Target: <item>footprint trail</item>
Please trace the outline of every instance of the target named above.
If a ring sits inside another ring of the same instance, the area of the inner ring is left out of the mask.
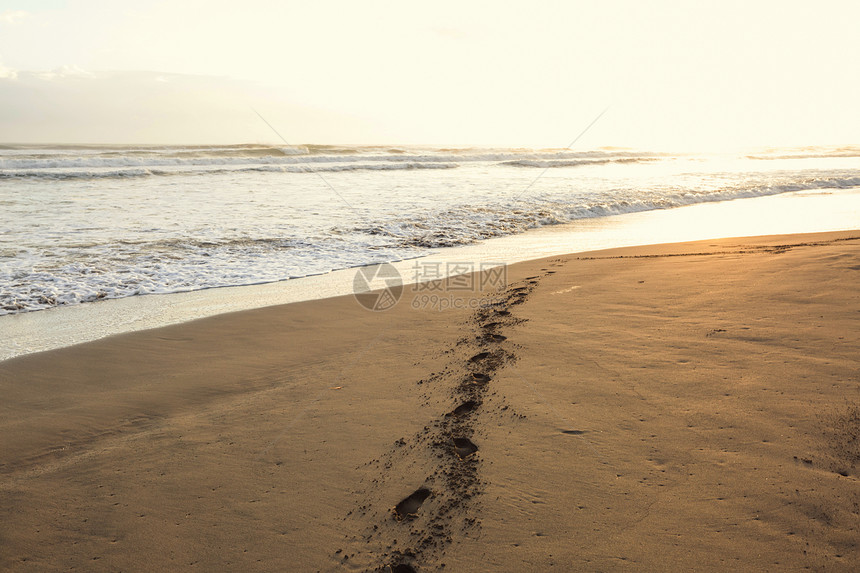
[[[359,495],[364,501],[346,515],[347,529],[353,532],[334,554],[334,558],[350,569],[377,572],[438,571],[445,570],[444,558],[447,547],[461,537],[476,536],[480,529],[480,497],[486,486],[481,476],[482,459],[481,454],[482,419],[500,412],[516,416],[501,396],[493,396],[494,412],[488,411],[488,398],[494,374],[516,360],[515,345],[503,332],[522,322],[510,308],[522,304],[538,285],[541,277],[534,275],[504,290],[492,305],[478,309],[464,324],[465,334],[446,354],[451,357],[445,367],[420,381],[428,402],[442,405],[439,414],[412,437],[402,437],[378,458],[365,464],[375,476]],[[399,499],[386,499],[382,485],[405,476],[424,475],[423,479],[401,494]]]

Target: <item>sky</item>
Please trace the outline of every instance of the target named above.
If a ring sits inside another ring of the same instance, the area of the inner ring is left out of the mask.
[[[860,2],[777,2],[679,2],[657,1],[478,2],[437,0],[430,2],[211,0],[0,0],[0,143],[277,143],[280,139],[256,114],[262,115],[289,143],[471,145],[566,147],[603,111],[607,110],[576,144],[583,147],[614,146],[675,151],[860,143],[860,33]]]

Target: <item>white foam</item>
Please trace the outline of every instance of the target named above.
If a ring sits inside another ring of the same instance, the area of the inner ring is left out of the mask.
[[[415,149],[407,151],[380,152],[375,148],[339,148],[330,153],[311,153],[308,148],[230,147],[213,149],[180,147],[176,148],[162,148],[157,151],[143,149],[97,150],[42,150],[38,153],[25,154],[20,150],[6,151],[0,149],[0,170],[26,173],[30,176],[36,176],[39,170],[68,170],[126,168],[190,167],[222,167],[258,165],[311,165],[319,163],[363,164],[363,169],[369,169],[372,163],[389,164],[378,169],[396,169],[398,164],[420,165],[448,163],[452,164],[482,162],[508,162],[528,167],[530,162],[568,162],[571,166],[580,162],[652,160],[664,156],[652,153],[556,150],[552,151],[521,151],[465,150],[459,153]]]

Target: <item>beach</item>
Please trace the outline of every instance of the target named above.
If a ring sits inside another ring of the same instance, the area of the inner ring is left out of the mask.
[[[350,295],[236,312],[0,361],[2,456],[0,463],[0,569],[19,571],[86,570],[399,571],[652,570],[855,570],[858,564],[860,392],[860,290],[860,230],[671,243],[556,256],[507,265],[504,289],[496,290],[481,276],[407,286],[392,309],[372,312]]]

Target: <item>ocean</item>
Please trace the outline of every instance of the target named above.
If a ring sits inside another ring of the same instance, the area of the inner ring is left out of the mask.
[[[16,314],[127,297],[276,282],[374,263],[408,260],[444,249],[572,221],[811,190],[854,193],[860,186],[860,147],[771,149],[741,154],[696,155],[607,148],[593,150],[402,147],[397,146],[253,145],[211,146],[138,146],[0,145],[0,314]]]

